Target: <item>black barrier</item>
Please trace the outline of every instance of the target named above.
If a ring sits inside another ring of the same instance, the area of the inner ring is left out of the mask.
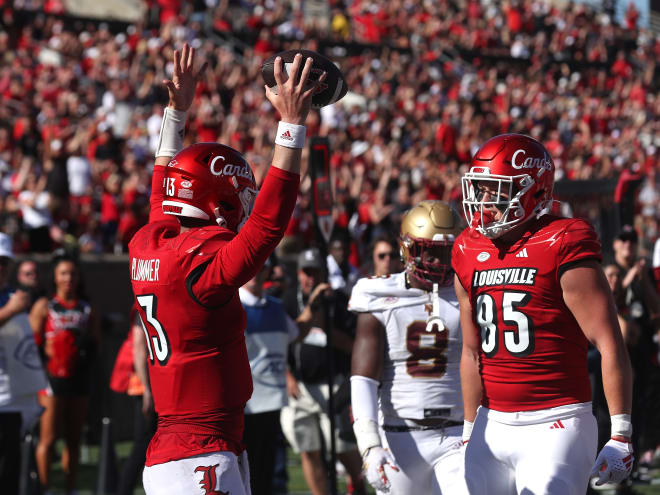
[[[620,205],[614,202],[614,193],[617,183],[616,179],[602,179],[581,181],[569,180],[557,181],[554,188],[554,195],[557,200],[568,203],[571,208],[573,216],[586,219],[593,225],[600,237],[604,256],[609,258],[612,254],[612,243],[620,225]]]

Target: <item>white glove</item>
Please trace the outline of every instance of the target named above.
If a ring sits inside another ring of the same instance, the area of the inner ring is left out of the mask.
[[[631,443],[610,439],[603,447],[598,455],[591,473],[591,477],[598,475],[598,479],[595,484],[598,486],[608,482],[619,483],[624,480],[630,475],[634,459],[633,451]]]
[[[375,490],[385,492],[389,492],[391,485],[386,472],[386,467],[398,472],[399,469],[389,451],[379,446],[369,448],[364,457],[363,466],[363,470],[368,481]]]

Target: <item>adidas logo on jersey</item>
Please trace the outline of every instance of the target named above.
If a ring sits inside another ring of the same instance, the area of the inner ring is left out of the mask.
[[[561,421],[562,420],[557,420],[551,427],[550,425],[550,429],[565,429],[565,427]]]
[[[286,130],[281,136],[280,134],[280,138],[283,139],[287,140],[292,141],[294,140],[289,131],[290,130]]]
[[[527,258],[528,256],[526,248],[523,248],[522,250],[515,255],[515,257],[522,258]]]

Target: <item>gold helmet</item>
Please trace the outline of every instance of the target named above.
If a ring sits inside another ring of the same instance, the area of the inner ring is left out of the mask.
[[[462,219],[447,202],[434,200],[425,200],[416,205],[405,214],[402,220],[399,242],[402,260],[409,277],[416,280],[429,290],[436,283],[441,286],[446,286],[451,284],[453,280],[453,271],[451,267],[451,252],[454,242],[464,227]]]

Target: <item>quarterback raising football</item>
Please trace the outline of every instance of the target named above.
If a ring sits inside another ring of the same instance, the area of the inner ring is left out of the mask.
[[[266,95],[281,117],[272,163],[258,195],[251,167],[238,151],[218,143],[200,143],[181,150],[187,109],[191,106],[199,73],[193,73],[194,50],[186,44],[181,52],[174,51],[174,78],[166,83],[171,98],[163,119],[153,175],[149,223],[134,236],[129,246],[131,281],[148,346],[150,380],[158,422],[157,431],[149,446],[143,478],[146,494],[170,494],[197,493],[202,485],[211,490],[240,495],[250,494],[247,460],[242,444],[243,411],[253,389],[244,336],[246,318],[237,290],[255,275],[280,240],[289,221],[297,196],[302,146],[305,136],[305,123],[314,89],[302,90],[312,64],[298,55],[292,65],[291,74],[300,74],[297,84],[294,77],[283,80],[281,58],[275,64],[277,95],[267,88]]]
[[[440,201],[424,201],[407,212],[402,221],[400,247],[406,271],[389,276],[360,279],[352,292],[349,309],[359,314],[352,360],[351,392],[355,434],[363,460],[367,479],[379,493],[388,492],[395,494],[455,494],[463,480],[461,474],[463,409],[460,391],[459,366],[461,343],[458,302],[452,286],[453,274],[450,263],[452,244],[463,228],[461,219],[448,204]]]
[[[608,284],[600,267],[601,249],[597,235],[588,223],[579,219],[560,218],[549,214],[552,200],[555,166],[545,147],[530,136],[507,134],[491,138],[474,155],[469,172],[462,177],[464,212],[470,225],[455,242],[451,260],[455,271],[455,288],[460,303],[463,349],[460,366],[466,425],[465,475],[470,494],[495,494],[536,493],[563,495],[584,495],[590,476],[598,476],[597,484],[622,481],[629,475],[633,460],[631,444],[631,369]],[[612,420],[611,439],[596,458],[597,428],[592,411],[590,386],[586,363],[588,341],[601,352],[604,388]]]

